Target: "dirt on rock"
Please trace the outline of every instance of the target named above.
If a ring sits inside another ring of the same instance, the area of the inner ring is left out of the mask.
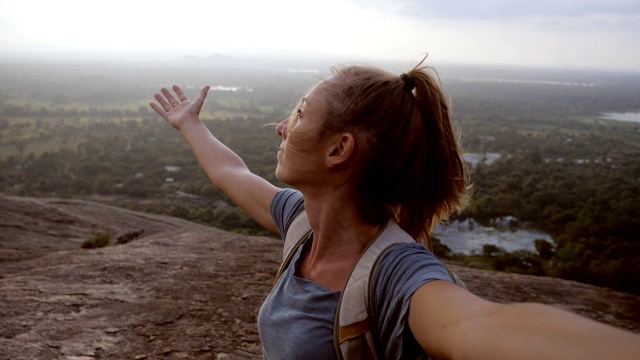
[[[261,359],[261,347],[256,325],[258,309],[270,290],[281,256],[281,241],[274,238],[246,236],[227,232],[175,218],[136,212],[88,201],[0,196],[0,359]],[[502,302],[531,301],[552,304],[616,326],[640,332],[640,297],[632,295],[564,280],[493,272],[449,264],[474,293],[491,300]],[[81,249],[81,243],[99,233],[109,233],[113,238],[111,246],[97,249]]]

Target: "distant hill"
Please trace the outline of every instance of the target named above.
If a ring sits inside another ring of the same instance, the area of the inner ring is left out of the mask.
[[[135,359],[176,358],[261,358],[261,348],[255,323],[259,307],[271,288],[271,282],[281,257],[280,240],[264,237],[252,237],[226,232],[180,219],[137,212],[86,201],[48,198],[0,197],[0,358],[21,359],[45,358],[78,359],[110,358]],[[532,301],[552,304],[619,327],[640,331],[640,297],[565,280],[501,273],[449,265],[465,280],[471,291],[485,298],[501,302]],[[112,235],[112,246],[100,249],[81,249],[82,242],[102,232]],[[126,243],[116,244],[119,237]]]

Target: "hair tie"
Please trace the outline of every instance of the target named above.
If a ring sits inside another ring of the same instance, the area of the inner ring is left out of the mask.
[[[400,77],[404,84],[404,88],[409,91],[413,91],[414,90],[416,85],[415,80],[408,76],[407,74],[403,73]]]

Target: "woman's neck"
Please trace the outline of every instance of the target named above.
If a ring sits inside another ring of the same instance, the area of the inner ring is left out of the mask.
[[[377,234],[381,226],[380,224],[373,225],[365,222],[359,214],[350,194],[333,191],[327,194],[321,194],[317,196],[303,194],[305,201],[305,207],[310,224],[313,230],[313,241],[311,247],[302,256],[300,275],[305,278],[316,282],[330,290],[342,290],[351,269],[367,245]]]

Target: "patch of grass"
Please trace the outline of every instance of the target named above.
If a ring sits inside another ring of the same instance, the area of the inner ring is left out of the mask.
[[[85,249],[89,249],[100,248],[105,247],[109,245],[111,240],[111,235],[107,233],[100,233],[95,236],[86,240],[82,243],[81,247]]]
[[[494,269],[493,264],[493,258],[482,255],[465,255],[458,253],[454,253],[449,259],[460,262],[465,265],[473,268],[484,269]]]

